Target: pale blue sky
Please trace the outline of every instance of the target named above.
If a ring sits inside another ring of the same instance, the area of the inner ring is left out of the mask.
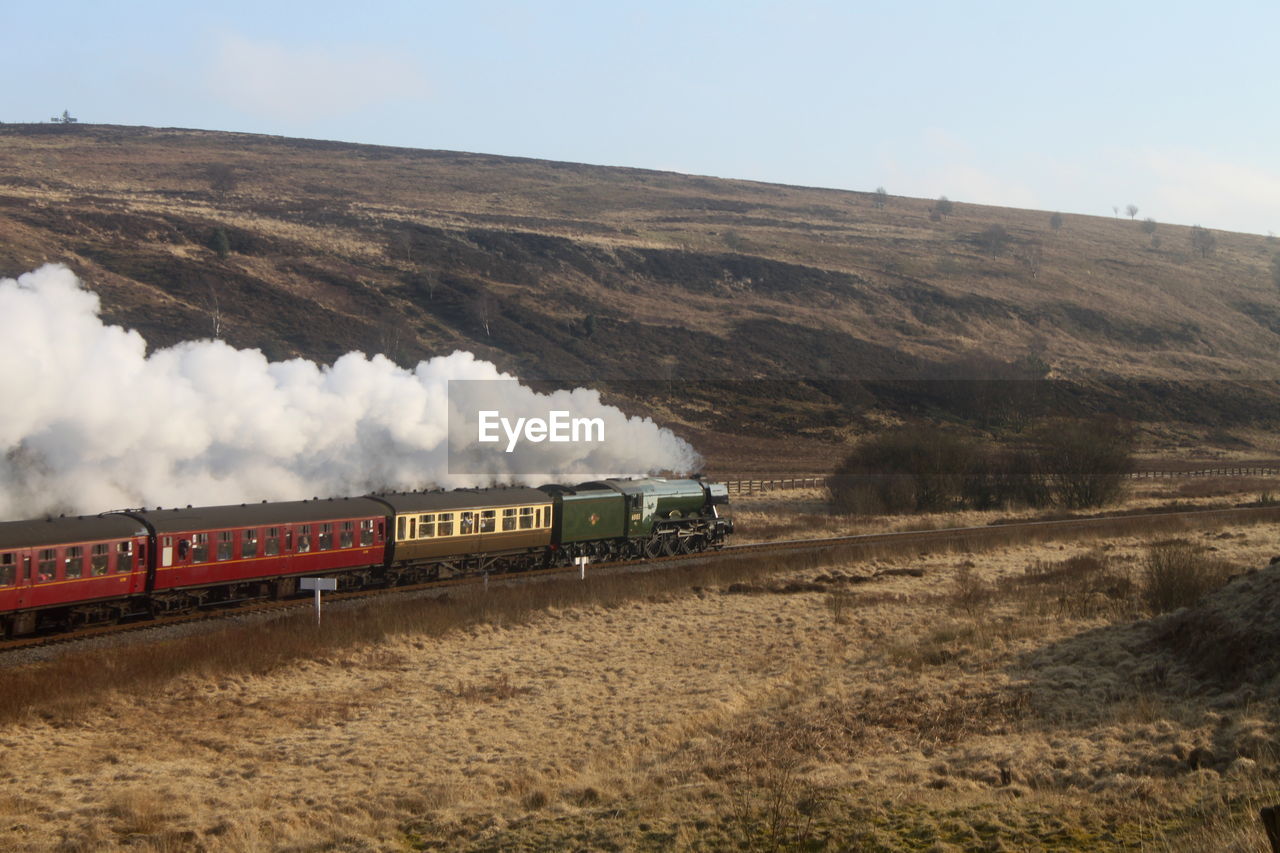
[[[885,186],[890,193],[1112,216],[1112,206],[1139,205],[1139,218],[1261,233],[1280,230],[1280,2],[1262,2],[858,2],[689,0],[685,2],[322,2],[2,2],[0,122],[43,121],[67,108],[82,121],[217,129],[523,156],[858,190]]]

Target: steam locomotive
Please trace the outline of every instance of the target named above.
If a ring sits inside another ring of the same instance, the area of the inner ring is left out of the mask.
[[[0,523],[0,632],[9,637],[227,605],[240,601],[291,596],[301,576],[334,577],[340,590],[397,586],[468,574],[521,571],[570,564],[576,556],[602,561],[642,559],[721,548],[733,529],[726,486],[699,479],[604,479],[571,487],[558,485],[377,494],[361,497],[194,508],[124,510],[93,516],[50,518]]]

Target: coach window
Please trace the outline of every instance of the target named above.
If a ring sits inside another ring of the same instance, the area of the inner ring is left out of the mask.
[[[264,556],[277,556],[280,552],[280,529],[277,527],[270,527],[266,529],[266,535],[264,541]]]
[[[234,546],[234,534],[230,531],[223,531],[218,533],[218,541],[216,557],[218,561],[224,561],[232,559]]]
[[[340,548],[349,548],[353,546],[354,542],[354,522],[350,521],[343,521],[340,534]]]
[[[108,571],[110,550],[108,543],[100,543],[92,546],[90,560],[90,572],[92,577],[100,577],[106,575]]]
[[[132,572],[132,542],[128,541],[124,541],[117,544],[116,553],[116,572]]]
[[[298,541],[298,545],[297,549],[298,553],[308,553],[311,549],[311,525],[301,525],[299,529]]]
[[[435,536],[435,514],[424,514],[419,517],[418,532],[420,538],[431,538]]]
[[[437,517],[437,536],[443,537],[453,535],[454,523],[454,513],[440,513]]]
[[[192,557],[192,561],[197,563],[208,561],[209,553],[209,537],[207,533],[197,533],[192,536],[192,544],[191,549]]]
[[[404,540],[406,537],[407,516],[400,516],[397,520],[397,531],[396,536],[397,540]]]
[[[418,539],[417,528],[417,516],[412,516],[408,518],[408,540]]]
[[[333,546],[332,523],[321,523],[320,530],[317,539],[318,550],[331,550]]]
[[[534,525],[534,509],[531,507],[520,507],[520,520],[519,527],[523,530],[532,528]]]
[[[83,548],[80,546],[70,546],[65,549],[65,569],[64,578],[69,579],[78,579],[83,576],[84,564],[84,559]]]
[[[41,549],[38,554],[36,578],[37,582],[45,582],[54,580],[56,578],[57,566],[57,554],[56,549]]]
[[[474,519],[475,513],[471,511],[465,511],[460,513],[459,532],[460,535],[468,535],[474,533]]]
[[[361,546],[368,546],[372,545],[374,541],[373,524],[373,520],[363,520],[361,523]]]
[[[256,557],[258,548],[258,535],[256,529],[247,529],[242,531],[241,536],[241,559],[248,559]]]
[[[503,509],[502,526],[502,531],[512,531],[516,529],[517,525],[517,510],[514,508]]]
[[[0,587],[5,587],[14,585],[16,576],[16,561],[15,554],[11,553],[0,554]]]
[[[496,510],[486,510],[481,512],[480,525],[480,533],[491,533],[495,531],[496,521]]]

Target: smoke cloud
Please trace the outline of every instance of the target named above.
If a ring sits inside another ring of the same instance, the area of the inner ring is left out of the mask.
[[[491,470],[463,475],[448,475],[449,380],[503,380],[513,408],[569,410],[574,416],[605,418],[610,458],[602,459],[600,446],[559,447],[552,475],[622,476],[694,470],[700,459],[691,447],[668,430],[601,403],[598,393],[584,388],[540,396],[491,364],[463,351],[421,362],[409,371],[382,356],[351,352],[327,366],[301,359],[271,363],[259,350],[239,350],[217,340],[190,341],[148,354],[141,334],[101,322],[99,299],[63,266],[46,266],[15,279],[0,279],[0,400],[0,519],[32,517],[51,512],[91,513],[130,506],[202,505],[359,494],[374,490],[545,482],[545,477],[516,476],[503,469],[502,454],[493,454]]]

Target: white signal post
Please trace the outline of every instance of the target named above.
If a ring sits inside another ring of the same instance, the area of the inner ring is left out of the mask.
[[[574,563],[579,566],[580,576],[580,580],[585,580],[585,568],[588,562],[590,562],[590,558],[585,556],[574,557]]]
[[[333,578],[324,578],[306,577],[299,580],[299,588],[303,590],[313,590],[317,626],[321,621],[321,591],[337,591],[337,581]]]

